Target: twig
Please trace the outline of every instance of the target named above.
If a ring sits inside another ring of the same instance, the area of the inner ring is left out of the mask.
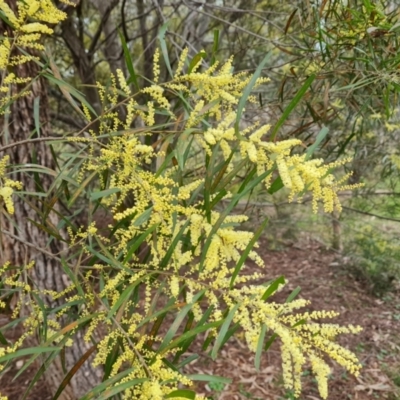
[[[51,258],[52,258],[60,262],[61,262],[61,258],[60,258],[44,249],[40,248],[33,244],[26,241],[20,237],[15,235],[8,231],[1,228],[0,233],[3,233],[20,242],[27,246],[27,247],[31,247],[44,254]]]
[[[382,216],[364,211],[358,210],[350,207],[344,206],[342,206],[343,209],[370,216],[375,217],[379,219],[388,220],[396,222],[400,222],[400,220],[398,219]]]
[[[36,142],[51,141],[56,141],[65,140],[68,138],[64,137],[43,137],[39,138],[33,138],[24,140],[17,142],[11,143],[11,144],[0,147],[0,152],[4,151],[10,148],[21,145],[28,144]]]

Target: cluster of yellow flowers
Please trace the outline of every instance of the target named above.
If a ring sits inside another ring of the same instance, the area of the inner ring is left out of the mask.
[[[221,121],[223,114],[234,110],[251,78],[250,74],[244,73],[233,74],[233,57],[229,58],[222,66],[217,62],[202,72],[197,72],[201,65],[201,57],[193,66],[190,73],[185,74],[182,72],[189,51],[186,48],[181,55],[173,81],[165,84],[166,88],[177,90],[187,94],[189,99],[194,101],[195,107],[190,115],[189,120],[186,126],[188,128],[195,125],[195,121],[199,121],[202,116],[215,117],[215,121]],[[255,83],[255,87],[265,83],[269,82],[269,78],[258,78]],[[250,96],[248,102],[255,102],[256,100],[254,96]]]
[[[323,358],[323,352],[356,375],[361,366],[354,354],[333,342],[338,333],[359,333],[359,327],[341,327],[335,324],[319,324],[318,320],[337,316],[331,312],[299,313],[295,310],[308,304],[301,299],[287,304],[278,304],[261,299],[267,287],[251,285],[251,281],[262,278],[261,273],[245,273],[246,265],[231,285],[235,267],[254,237],[254,233],[236,229],[248,218],[243,215],[224,215],[215,209],[207,210],[204,198],[200,195],[205,189],[205,179],[182,179],[186,162],[165,164],[175,153],[168,155],[165,150],[175,134],[166,135],[155,126],[155,113],[159,112],[175,124],[179,121],[182,130],[193,136],[208,157],[219,151],[223,159],[230,163],[225,172],[233,171],[234,165],[232,152],[256,167],[259,175],[271,171],[264,181],[269,188],[273,170],[278,172],[292,199],[309,191],[313,194],[315,212],[321,200],[327,212],[340,207],[337,191],[351,187],[342,184],[347,177],[336,182],[331,170],[347,161],[327,164],[320,160],[308,160],[305,155],[291,155],[292,148],[302,143],[298,139],[271,143],[263,139],[270,126],[254,126],[243,129],[239,140],[233,126],[236,117],[235,106],[251,77],[245,74],[233,74],[231,58],[219,70],[217,64],[199,73],[200,65],[195,65],[189,74],[183,72],[187,54],[184,50],[173,80],[164,85],[156,83],[139,92],[150,97],[144,107],[135,101],[121,71],[113,78],[111,87],[97,86],[105,108],[99,121],[99,134],[91,130],[90,156],[82,171],[97,171],[101,178],[106,171],[113,171],[106,182],[101,179],[102,188],[111,190],[109,195],[102,198],[102,203],[110,209],[118,228],[113,227],[115,243],[108,249],[118,268],[115,274],[104,273],[104,286],[98,297],[107,299],[121,323],[116,327],[105,313],[91,321],[86,341],[100,324],[107,333],[101,341],[95,364],[104,364],[115,343],[122,339],[126,351],[120,355],[112,372],[116,374],[125,362],[136,369],[130,378],[144,380],[137,388],[126,390],[126,398],[160,398],[176,388],[165,383],[181,381],[190,386],[190,381],[156,361],[159,353],[150,354],[144,343],[160,342],[163,349],[164,336],[160,334],[147,335],[145,325],[156,320],[154,293],[165,293],[172,299],[171,308],[180,307],[180,298],[191,307],[194,322],[199,323],[206,317],[218,325],[230,309],[235,311],[233,320],[243,328],[249,347],[254,351],[264,326],[281,338],[285,385],[299,395],[301,390],[301,371],[308,358],[318,381],[321,396],[326,399],[329,368]],[[183,121],[180,115],[174,115],[165,91],[178,92],[192,108]],[[128,299],[120,309],[120,293],[132,292],[140,285],[146,287],[140,306]],[[126,95],[126,121],[121,121],[114,110],[120,106],[116,93]],[[109,243],[96,232],[93,223],[86,232],[79,231],[73,238],[86,239],[90,234]],[[162,134],[158,147],[143,143],[151,131]],[[146,244],[144,256],[130,250],[139,239]],[[130,124],[134,118],[141,118],[147,126],[140,130],[131,129]],[[265,264],[256,251],[250,250],[247,256],[263,268]],[[96,149],[98,135],[109,138],[107,143]],[[171,347],[162,356],[172,355],[178,350]],[[154,162],[160,167],[155,171],[148,167]],[[205,316],[204,307],[207,302],[210,312]],[[259,79],[255,85],[263,84],[267,79]],[[130,207],[123,205],[132,198]],[[153,74],[159,76],[158,65]],[[214,328],[210,330],[217,336],[218,330]],[[104,270],[105,266],[97,265],[97,269]],[[225,198],[236,194],[227,192]],[[149,357],[153,361],[146,367]],[[209,128],[199,128],[203,123]]]
[[[18,181],[14,181],[6,177],[6,173],[5,171],[9,160],[9,156],[4,156],[0,161],[0,206],[3,202],[6,209],[9,214],[14,214],[14,205],[12,200],[12,196],[15,189],[22,190],[22,183]]]
[[[43,346],[49,347],[56,342],[60,347],[53,350],[56,352],[64,346],[73,346],[73,341],[67,334],[69,330],[62,326],[62,317],[73,310],[73,305],[69,304],[70,299],[66,298],[66,302],[58,310],[54,315],[49,315],[44,313],[43,301],[39,304],[33,301],[32,298],[38,298],[45,295],[50,297],[53,301],[61,298],[70,292],[76,290],[75,285],[72,285],[61,292],[41,290],[33,287],[27,278],[30,270],[34,267],[34,261],[17,269],[7,261],[4,265],[0,266],[0,279],[2,284],[10,288],[14,294],[18,293],[17,300],[10,318],[15,320],[20,319],[24,328],[22,333],[16,341],[11,341],[6,345],[0,346],[0,358],[9,356],[24,348],[32,345],[32,341],[37,339],[38,332],[44,332],[44,335],[47,339]],[[5,309],[7,305],[4,301],[0,301],[0,310]],[[25,307],[29,307],[29,313],[21,312]],[[9,398],[0,394],[0,400],[7,400]],[[0,373],[4,368],[3,362],[0,362]],[[85,299],[81,299],[83,305]],[[20,313],[22,313],[22,318],[20,318]]]
[[[57,24],[66,18],[66,14],[57,8],[54,4],[52,0],[36,0],[22,1],[20,0],[16,2],[17,10],[14,11],[5,0],[0,0],[0,9],[4,18],[11,27],[13,36],[8,36],[6,32],[0,32],[0,36],[4,36],[0,40],[0,93],[7,93],[0,98],[0,114],[5,113],[7,107],[12,101],[16,99],[15,95],[10,94],[10,84],[28,84],[33,77],[21,77],[16,75],[13,71],[14,67],[21,65],[34,60],[39,60],[36,56],[22,53],[16,50],[20,48],[25,48],[40,50],[44,50],[44,46],[40,42],[43,35],[49,35],[53,34],[53,29],[46,24]],[[60,0],[65,3],[70,4],[69,0]],[[25,91],[24,96],[29,92]]]
[[[145,104],[136,101],[121,71],[111,78],[111,86],[97,85],[104,111],[96,120],[98,128],[89,130],[88,160],[80,172],[80,180],[88,172],[97,174],[105,194],[101,203],[110,209],[115,222],[112,238],[101,238],[94,223],[74,234],[70,229],[71,246],[79,241],[88,253],[93,251],[91,243],[94,237],[105,252],[98,257],[107,265],[97,264],[83,276],[82,287],[72,284],[61,293],[34,290],[16,275],[6,279],[6,283],[25,295],[32,293],[66,301],[53,318],[47,318],[49,342],[53,341],[71,344],[59,321],[75,304],[84,305],[78,313],[89,321],[84,340],[89,342],[98,331],[102,333],[93,365],[105,365],[117,346],[124,351],[116,353],[111,375],[115,376],[128,367],[133,371],[115,384],[136,381],[122,393],[126,399],[161,399],[177,390],[180,384],[190,386],[192,381],[170,366],[166,360],[180,357],[179,325],[190,311],[185,333],[189,339],[190,328],[200,329],[210,320],[209,336],[216,335],[227,314],[243,329],[250,349],[255,350],[263,330],[267,329],[280,338],[285,385],[300,394],[302,369],[308,359],[316,376],[322,398],[326,398],[329,368],[322,357],[324,353],[356,375],[361,366],[354,355],[333,341],[339,333],[358,333],[359,327],[344,327],[316,322],[336,315],[329,312],[298,313],[297,309],[308,304],[302,299],[279,305],[263,297],[270,287],[250,284],[264,276],[260,273],[247,273],[246,265],[238,269],[244,252],[262,268],[265,263],[253,248],[257,248],[253,233],[237,229],[248,217],[217,211],[218,200],[238,195],[228,190],[212,191],[208,182],[214,177],[196,179],[187,171],[192,155],[201,151],[206,159],[218,159],[227,163],[220,176],[233,182],[236,162],[243,162],[257,169],[258,176],[265,175],[264,183],[269,188],[273,172],[277,170],[292,199],[310,191],[313,195],[315,212],[321,200],[327,212],[341,208],[336,192],[350,187],[335,179],[330,170],[342,163],[323,164],[322,160],[309,160],[303,155],[292,155],[292,149],[301,141],[288,139],[274,144],[264,138],[269,129],[268,125],[247,127],[237,134],[233,125],[236,119],[235,109],[252,76],[245,73],[233,74],[232,58],[222,65],[216,63],[202,71],[201,58],[185,73],[188,51],[184,49],[173,79],[165,84],[160,83],[159,52],[155,54],[154,83],[138,92]],[[24,47],[42,50],[43,46],[38,42],[43,34],[52,34],[52,29],[46,25],[60,22],[66,16],[49,0],[18,1],[15,13],[4,0],[0,0],[0,10],[13,28],[14,36],[4,38],[0,43],[0,69],[4,70],[0,90],[7,93],[11,84],[29,83],[29,79],[16,76],[11,67],[33,60],[34,56],[14,55],[13,48]],[[13,346],[0,350],[0,357],[21,347],[28,336],[32,336],[45,317],[41,308],[32,304],[33,312],[25,321],[26,332]],[[0,198],[9,213],[13,213],[12,188],[21,189],[21,184],[5,177],[7,156],[0,161]],[[179,315],[166,334],[158,331],[166,315],[177,311]],[[179,148],[171,149],[184,133],[189,140]],[[145,129],[131,129],[135,118],[144,121]],[[169,299],[166,306],[158,306],[158,298],[166,295]],[[184,101],[183,113],[169,99]],[[121,96],[126,109],[124,121],[120,118]],[[0,103],[1,108],[14,99],[7,95]],[[93,118],[86,106],[82,106],[88,122]],[[267,83],[268,79],[258,78],[254,87]],[[149,135],[158,135],[157,142],[149,144]],[[94,270],[101,276],[101,286],[97,285]],[[164,128],[172,126],[178,127],[174,132]],[[9,266],[5,265],[0,271],[4,275]],[[137,243],[144,245],[139,254]],[[156,120],[165,121],[156,126]]]
[[[325,399],[328,395],[327,386],[330,369],[323,357],[324,353],[353,374],[358,375],[361,365],[353,353],[334,342],[337,335],[344,333],[357,333],[361,331],[360,327],[349,326],[345,327],[335,324],[317,323],[318,320],[336,317],[338,313],[326,311],[321,311],[298,313],[291,314],[294,310],[306,306],[309,302],[303,299],[295,300],[288,304],[280,304],[262,301],[262,295],[266,288],[246,287],[240,290],[231,291],[230,295],[232,300],[231,307],[235,304],[239,304],[234,320],[240,323],[244,327],[246,339],[250,349],[256,351],[263,326],[265,326],[278,335],[282,343],[281,347],[283,372],[285,387],[294,390],[296,396],[301,395],[301,377],[302,369],[308,358],[312,365],[312,369],[316,376],[321,397]],[[258,296],[253,295],[258,292]]]
[[[179,385],[191,386],[192,382],[189,378],[167,366],[163,359],[164,358],[175,354],[177,350],[170,352],[166,352],[162,357],[157,353],[146,348],[146,343],[153,339],[148,335],[130,334],[128,337],[125,331],[115,328],[109,334],[103,338],[99,345],[99,350],[94,361],[94,365],[104,364],[112,349],[117,345],[118,341],[123,344],[125,351],[117,357],[113,364],[110,377],[116,376],[124,364],[129,365],[131,372],[119,381],[119,385],[132,380],[136,380],[138,384],[124,391],[124,399],[146,399],[163,400],[166,396],[179,388]],[[134,314],[129,321],[122,321],[123,325],[127,323],[132,324],[136,328],[138,323],[142,318],[142,316]],[[205,397],[196,395],[195,400],[203,400]],[[135,329],[131,329],[132,333]]]
[[[353,189],[362,186],[361,184],[353,185],[343,185],[351,175],[350,172],[338,181],[330,171],[348,162],[348,159],[326,164],[320,159],[307,160],[306,154],[300,155],[291,155],[292,148],[303,143],[297,139],[285,140],[275,143],[265,141],[261,138],[269,131],[270,125],[265,125],[252,132],[252,126],[243,131],[250,136],[240,141],[240,153],[243,159],[247,159],[257,167],[258,174],[262,176],[267,170],[277,169],[285,187],[290,190],[289,201],[292,201],[297,195],[299,202],[305,192],[311,191],[313,195],[313,210],[317,213],[319,200],[323,203],[325,212],[332,212],[335,208],[341,212],[341,206],[337,194],[340,191]],[[220,143],[224,158],[228,159],[233,147],[228,142],[236,140],[234,129],[231,125],[235,117],[232,112],[215,128],[211,128],[206,131],[201,142],[210,154],[212,146]],[[264,181],[268,189],[270,185],[272,175],[271,173]]]
[[[32,293],[39,294],[38,291],[32,291],[30,286],[27,282],[22,280],[19,272],[10,273],[13,269],[8,261],[4,265],[0,266],[0,275],[2,282],[20,293],[17,304],[14,308],[11,318],[15,319],[18,318],[20,310],[26,303]],[[32,304],[33,309],[31,315],[24,320],[24,333],[13,343],[5,347],[0,347],[0,357],[4,356],[11,353],[14,353],[24,345],[26,340],[36,334],[36,330],[43,321],[44,317],[42,311],[38,305]],[[32,268],[34,264],[33,261],[24,267],[24,272]],[[7,303],[0,301],[0,309],[5,308]],[[55,328],[59,330],[60,326],[54,321],[56,325]],[[4,368],[1,364],[0,366],[0,371]]]

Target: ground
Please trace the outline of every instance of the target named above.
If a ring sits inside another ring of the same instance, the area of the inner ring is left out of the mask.
[[[364,367],[360,376],[356,378],[351,376],[337,366],[333,365],[329,388],[329,400],[365,400],[382,399],[393,400],[400,399],[400,294],[390,293],[382,298],[378,298],[369,293],[362,283],[355,280],[344,267],[342,258],[315,241],[307,241],[276,250],[270,250],[266,240],[261,240],[260,252],[265,260],[269,278],[284,275],[289,282],[285,290],[278,294],[283,299],[296,287],[301,286],[300,296],[312,301],[311,309],[337,310],[342,314],[336,320],[343,324],[352,324],[361,325],[364,329],[359,335],[341,337],[341,343],[354,351],[358,356]],[[264,356],[259,373],[254,369],[254,356],[247,349],[241,338],[230,340],[223,349],[220,357],[215,363],[205,357],[189,366],[187,372],[224,376],[232,379],[232,383],[223,387],[218,384],[198,386],[198,390],[213,400],[233,399],[276,400],[293,399],[292,395],[284,389],[281,377],[280,358],[276,342]],[[18,379],[11,381],[21,364],[14,364],[0,380],[0,389],[3,395],[8,395],[10,400],[19,400],[30,381],[34,378],[34,368],[29,369]],[[318,389],[312,377],[307,370],[304,375],[304,389],[301,400],[319,400]],[[27,400],[44,400],[51,399],[40,380]],[[0,316],[0,326],[5,323],[5,316]]]

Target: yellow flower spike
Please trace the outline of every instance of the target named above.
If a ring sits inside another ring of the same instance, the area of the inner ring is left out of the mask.
[[[6,69],[7,66],[9,62],[10,53],[11,51],[11,47],[9,39],[6,37],[5,37],[0,45],[0,69]]]
[[[204,101],[200,100],[195,106],[193,110],[192,110],[186,123],[186,129],[194,126],[198,123],[201,116],[201,111],[204,107]]]
[[[33,23],[29,23],[21,27],[21,30],[22,32],[31,33],[37,32],[47,34],[53,34],[54,31],[46,25],[39,23],[35,22]]]
[[[29,6],[27,10],[27,15],[31,17],[39,10],[40,6],[40,2],[37,0],[32,0],[29,2]]]
[[[248,156],[250,161],[256,164],[258,161],[258,156],[256,147],[253,142],[248,142],[247,146],[247,150]]]
[[[14,204],[12,201],[12,199],[13,189],[8,186],[7,186],[0,188],[0,196],[3,200],[7,210],[9,214],[14,214]]]
[[[117,76],[119,85],[121,89],[126,95],[130,95],[131,93],[131,91],[123,74],[123,71],[119,69],[118,68],[116,72]]]
[[[276,162],[280,176],[285,187],[289,188],[290,190],[292,187],[292,182],[288,167],[284,158],[282,157],[278,157],[276,161]]]
[[[206,142],[210,145],[215,145],[217,143],[216,139],[211,130],[208,130],[204,132],[204,138]]]
[[[4,0],[3,0],[1,1],[0,2],[0,10],[2,10],[7,19],[10,21],[16,30],[20,27],[20,23],[17,17],[8,4],[5,3]]]
[[[151,101],[150,100],[147,104],[148,109],[148,113],[145,120],[146,124],[150,127],[154,125],[155,123],[155,118],[154,120],[155,114],[154,103]]]
[[[328,395],[328,377],[330,373],[330,368],[320,357],[316,356],[314,352],[310,352],[309,357],[311,362],[311,366],[312,370],[316,377],[317,382],[320,396],[324,399],[327,399]]]
[[[160,54],[158,47],[155,51],[153,61],[153,81],[156,83],[158,83],[160,74],[160,64],[159,66]]]
[[[261,137],[267,133],[270,129],[270,125],[268,124],[266,125],[264,125],[249,136],[249,138],[252,142],[256,143],[260,143],[261,141]]]
[[[177,277],[176,276],[172,276],[170,280],[170,287],[171,293],[173,297],[178,298],[179,292],[179,281]]]
[[[182,52],[180,56],[177,68],[175,73],[175,77],[177,77],[182,74],[188,54],[189,49],[186,47]]]
[[[157,85],[152,85],[149,87],[145,88],[140,91],[143,93],[148,93],[160,106],[161,107],[167,109],[165,110],[169,110],[170,106],[169,101],[163,96],[164,90],[161,86]]]

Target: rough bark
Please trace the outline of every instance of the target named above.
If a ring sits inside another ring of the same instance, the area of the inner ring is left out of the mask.
[[[52,183],[52,176],[45,174],[40,174],[40,182],[36,181],[33,173],[14,173],[13,179],[21,181],[24,186],[24,191],[32,193],[39,192],[46,193],[46,197],[40,197],[25,195],[20,198],[14,195],[15,205],[15,213],[10,220],[2,217],[0,229],[1,262],[9,261],[11,265],[22,266],[31,261],[35,262],[34,268],[30,270],[31,280],[38,289],[50,289],[59,292],[65,289],[69,283],[59,259],[60,255],[65,254],[68,250],[62,240],[63,233],[57,229],[59,219],[54,211],[56,206],[50,206],[56,193],[49,193],[49,189]],[[35,97],[40,99],[40,137],[50,136],[49,113],[45,81],[40,77],[32,84],[30,94],[18,98],[10,107],[10,114],[5,118],[0,116],[0,123],[2,127],[2,134],[0,138],[0,146],[17,142],[36,136],[31,133],[35,131],[34,108]],[[28,145],[19,145],[6,151],[10,158],[10,164],[17,165],[35,164],[53,170],[57,169],[48,145],[44,141]],[[60,398],[64,400],[75,400],[100,381],[88,360],[78,372],[67,387]],[[67,371],[76,364],[89,347],[82,339],[82,335],[78,334],[74,339],[74,345],[65,349],[65,358]],[[52,392],[55,392],[65,376],[59,359],[49,367],[46,378]],[[18,77],[32,77],[37,76],[39,71],[36,63],[31,62],[15,67],[14,71]],[[48,307],[53,307],[58,304],[44,295],[43,300]],[[0,19],[0,32],[9,31],[8,36],[13,35]],[[54,232],[54,239],[49,241],[50,235],[39,226],[43,226]],[[8,0],[8,4],[15,9],[17,0]],[[17,93],[21,88],[14,85],[12,92]],[[0,157],[5,156],[4,152],[0,152]]]

